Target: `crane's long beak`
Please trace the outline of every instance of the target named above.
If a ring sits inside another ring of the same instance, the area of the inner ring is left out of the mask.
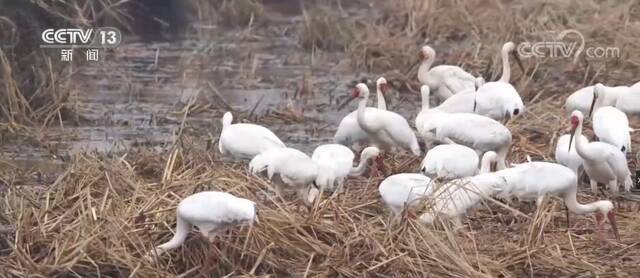
[[[593,112],[597,98],[597,94],[595,94],[595,91],[593,97],[592,101],[588,115],[588,118],[590,118]]]
[[[477,97],[474,97],[474,100],[473,111],[475,114],[477,107]]]
[[[515,51],[513,51],[512,54],[513,57],[516,62],[523,73],[526,72],[521,60],[517,52]]]
[[[568,150],[568,152],[570,152],[573,141],[574,136],[575,132],[575,128],[572,128],[571,131],[570,136],[570,140]]]
[[[612,210],[607,213],[607,217],[614,233],[616,240],[620,240],[620,236],[618,231],[617,224],[615,216],[615,210]]]
[[[351,96],[347,99],[344,102],[338,106],[338,111],[340,111],[346,107],[349,103],[355,99],[355,98]]]

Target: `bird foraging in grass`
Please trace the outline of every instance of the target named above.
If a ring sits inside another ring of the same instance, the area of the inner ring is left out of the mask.
[[[567,222],[569,223],[569,212],[580,214],[595,213],[596,224],[599,229],[604,222],[604,217],[606,216],[611,226],[615,236],[619,238],[613,203],[608,200],[601,200],[586,204],[582,204],[578,203],[576,195],[578,185],[577,176],[572,170],[565,166],[559,164],[547,162],[534,161],[520,164],[512,168],[499,171],[495,173],[505,178],[507,186],[501,190],[500,195],[508,196],[512,196],[524,201],[535,200],[537,206],[542,205],[544,198],[548,195],[555,195],[562,198],[568,210],[567,215]]]
[[[368,147],[364,149],[360,155],[360,160],[357,166],[353,166],[355,155],[350,149],[345,146],[338,144],[325,144],[317,147],[314,151],[311,157],[318,167],[318,174],[316,180],[316,184],[323,190],[329,190],[339,193],[343,192],[344,179],[348,176],[358,176],[363,174],[369,161],[378,157],[380,150],[375,147]]]
[[[216,191],[206,191],[193,194],[187,197],[180,202],[176,211],[176,227],[174,235],[169,241],[156,247],[146,258],[151,259],[154,254],[158,255],[181,246],[186,239],[188,234],[193,226],[196,226],[201,234],[211,242],[215,241],[215,236],[229,228],[242,225],[251,225],[258,220],[258,210],[257,205],[253,202],[244,198],[240,198],[228,193]]]
[[[315,180],[318,174],[318,166],[308,155],[298,150],[291,148],[279,148],[266,151],[256,156],[250,161],[249,168],[252,174],[256,175],[266,170],[269,181],[273,181],[275,188],[275,193],[282,199],[285,188],[294,190],[305,206],[310,207],[314,202],[319,193]]]

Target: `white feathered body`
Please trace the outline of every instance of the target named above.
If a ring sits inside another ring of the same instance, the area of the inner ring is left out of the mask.
[[[581,111],[583,114],[587,115],[588,114],[592,104],[594,92],[594,86],[587,86],[576,91],[570,95],[567,99],[565,103],[565,109],[570,113],[575,110]],[[604,99],[602,101],[602,106],[611,106],[615,105],[619,94],[624,94],[629,88],[625,86],[619,86],[617,87],[608,87],[600,93]]]
[[[512,196],[524,201],[536,201],[547,194],[556,195],[563,197],[566,192],[575,192],[568,189],[577,186],[577,176],[572,170],[565,166],[554,163],[537,161],[520,164],[514,167],[496,172],[496,174],[504,177],[507,182],[507,186],[501,191],[500,195],[505,196]]]
[[[459,144],[464,145],[481,152],[492,151],[498,152],[501,148],[508,147],[511,143],[512,137],[510,131],[502,124],[490,118],[476,114],[464,113],[454,113],[439,116],[437,121],[429,121],[423,129],[427,132],[432,132],[438,140],[443,141],[446,137]]]
[[[430,178],[420,174],[410,173],[402,173],[387,177],[386,179],[382,181],[379,187],[379,192],[385,204],[392,210],[394,214],[399,215],[405,207],[405,206],[411,208],[417,206],[422,198],[429,195],[432,189],[431,180]]]
[[[605,106],[596,110],[593,116],[593,129],[595,134],[600,141],[611,144],[620,150],[626,153],[631,151],[631,141],[629,121],[625,113],[614,107],[610,106]]]
[[[444,100],[453,95],[466,90],[474,90],[476,81],[475,77],[458,66],[444,65],[440,65],[429,69],[421,65],[419,69],[418,78],[421,83],[429,86],[436,94],[440,100]]]
[[[591,179],[604,184],[609,184],[613,181],[625,184],[625,190],[629,189],[632,182],[630,173],[625,155],[617,148],[609,144],[601,142],[591,142],[586,147],[586,152],[587,156],[581,156],[583,159],[583,165],[586,172]],[[617,191],[617,183],[612,190]]]
[[[352,169],[353,163],[355,156],[353,152],[348,148],[339,144],[325,144],[317,147],[314,151],[311,158],[318,165],[318,176],[316,180],[316,184],[323,189],[333,190],[337,184],[340,184],[349,174]]]
[[[194,194],[187,197],[180,202],[177,209],[177,216],[198,227],[200,231],[212,231],[240,224],[251,223],[255,219],[257,210],[256,204],[252,201],[234,196],[228,193],[215,191],[206,191]]]
[[[582,140],[584,144],[588,144],[588,139],[583,135],[575,136],[571,145],[571,149],[569,151],[570,135],[566,134],[559,138],[556,145],[555,154],[555,158],[557,162],[572,169],[577,176],[580,167],[582,167],[582,158],[577,154],[575,140]]]
[[[445,179],[453,179],[471,176],[477,172],[479,161],[478,154],[472,149],[463,145],[453,144],[445,144],[443,145],[439,145],[429,150],[421,164],[420,168],[424,175],[434,178],[437,177]]]
[[[451,181],[443,185],[432,193],[429,197],[432,201],[432,205],[427,212],[420,216],[420,221],[426,224],[432,224],[436,215],[442,216],[448,218],[456,218],[465,214],[467,210],[476,206],[483,200],[501,192],[506,186],[506,180],[495,173],[485,173],[474,176]]]
[[[359,118],[358,122],[360,126],[368,135],[373,142],[380,147],[390,149],[391,147],[398,146],[408,150],[415,155],[420,155],[420,148],[415,134],[405,118],[398,114],[393,112],[381,110],[368,107],[364,109],[364,120],[367,122],[365,126]]]
[[[267,150],[274,148],[283,148],[287,146],[270,130],[262,126],[254,124],[242,123],[231,124],[232,118],[231,113],[226,112],[223,118],[223,128],[219,140],[219,150],[222,154],[245,159],[250,159],[259,154]]]

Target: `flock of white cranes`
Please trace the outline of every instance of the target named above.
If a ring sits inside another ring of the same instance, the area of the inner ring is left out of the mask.
[[[577,203],[578,177],[583,168],[590,180],[591,189],[595,192],[598,183],[607,185],[612,192],[617,192],[620,185],[629,192],[632,181],[625,154],[631,151],[631,131],[626,113],[640,113],[640,82],[632,86],[609,87],[599,84],[578,90],[567,99],[566,105],[572,132],[559,138],[555,152],[557,163],[534,161],[511,165],[506,160],[512,141],[511,131],[502,123],[525,112],[525,106],[517,90],[510,83],[511,70],[509,56],[513,57],[524,71],[513,42],[507,42],[501,49],[503,75],[498,81],[486,83],[481,77],[475,77],[457,66],[443,65],[432,67],[436,52],[427,45],[420,50],[422,60],[418,74],[421,87],[422,106],[415,119],[416,133],[404,117],[387,109],[384,96],[390,88],[382,77],[376,81],[377,107],[368,107],[369,89],[365,83],[357,84],[348,100],[340,106],[339,111],[354,99],[358,101],[357,110],[350,113],[340,122],[333,143],[318,146],[310,156],[299,150],[288,147],[270,130],[260,125],[244,123],[232,124],[233,118],[230,112],[224,113],[219,141],[219,153],[239,159],[250,159],[249,170],[254,175],[264,175],[271,183],[277,196],[283,199],[285,191],[294,191],[305,206],[312,206],[323,190],[343,193],[346,177],[364,174],[367,165],[382,167],[385,154],[393,149],[403,149],[416,156],[422,155],[418,139],[423,140],[428,150],[416,173],[400,173],[385,178],[378,187],[382,201],[390,208],[393,216],[413,215],[419,204],[428,204],[417,220],[430,225],[436,219],[449,220],[459,225],[462,215],[485,199],[493,197],[533,201],[539,206],[547,195],[555,195],[563,199],[568,211],[579,214],[594,213],[599,228],[607,217],[616,238],[619,238],[612,201],[604,200],[583,204]],[[174,238],[153,250],[157,254],[175,248],[184,241],[191,226],[197,226],[202,234],[212,240],[215,234],[229,227],[256,221],[258,209],[254,202],[221,192],[208,191],[195,194],[181,201],[177,210],[177,226]],[[584,113],[591,117],[597,142],[590,142],[582,133]],[[430,99],[432,92],[441,104],[431,108]],[[359,163],[354,166],[355,152],[360,152]]]

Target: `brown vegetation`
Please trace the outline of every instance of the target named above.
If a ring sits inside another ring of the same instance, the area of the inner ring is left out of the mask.
[[[389,225],[388,211],[380,201],[377,189],[382,177],[348,179],[346,194],[331,198],[326,196],[309,211],[296,204],[271,200],[264,180],[247,175],[245,163],[234,163],[220,157],[214,149],[202,149],[210,143],[183,130],[164,151],[141,148],[117,155],[79,154],[63,165],[64,170],[49,179],[37,169],[23,169],[0,157],[0,187],[3,191],[0,206],[0,269],[8,276],[86,277],[247,276],[328,276],[435,277],[608,276],[637,277],[640,273],[638,200],[623,200],[618,212],[621,241],[598,239],[590,216],[573,216],[571,228],[566,227],[562,203],[553,199],[527,219],[493,203],[477,211],[460,231],[428,228],[406,218],[399,225]],[[525,59],[527,73],[515,70],[512,80],[527,103],[528,112],[508,123],[515,139],[510,161],[523,161],[526,154],[542,159],[552,159],[551,147],[566,125],[562,106],[567,93],[595,81],[630,85],[640,65],[640,52],[634,51],[640,44],[639,5],[631,1],[489,1],[406,0],[402,1],[370,1],[372,12],[358,13],[357,9],[343,10],[339,0],[305,7],[297,34],[300,46],[313,51],[343,51],[354,70],[384,74],[388,80],[416,88],[417,48],[430,43],[438,52],[436,64],[456,64],[494,81],[501,72],[498,50],[505,41],[540,41],[552,38],[557,30],[578,29],[585,37],[587,45],[617,46],[623,50],[619,59],[579,59],[577,67],[570,66],[573,59]],[[0,143],[6,131],[37,141],[39,137],[32,127],[71,119],[65,109],[70,68],[57,66],[48,59],[14,60],[19,56],[0,49]],[[211,245],[197,233],[191,233],[185,245],[151,262],[142,259],[152,247],[169,239],[175,226],[175,207],[182,198],[202,190],[223,190],[258,202],[261,210],[260,225],[231,230]],[[265,12],[261,1],[200,1],[193,1],[195,18],[206,24],[247,27]],[[63,1],[52,7],[38,2],[67,23],[90,25],[107,13],[126,26],[129,18],[123,10],[104,9],[122,1],[78,1],[73,5]],[[394,172],[415,171],[417,159],[395,154],[388,162]],[[579,199],[584,202],[597,199],[590,194],[580,194]],[[215,11],[215,18],[205,11]]]

